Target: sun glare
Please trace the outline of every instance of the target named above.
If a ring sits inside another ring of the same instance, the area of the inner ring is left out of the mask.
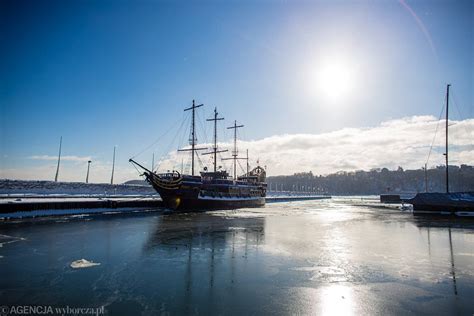
[[[332,103],[340,103],[349,100],[353,95],[355,91],[355,84],[356,80],[353,65],[342,59],[333,59],[331,60],[327,60],[321,63],[313,69],[311,84],[311,88],[318,98],[320,98]]]
[[[332,99],[337,99],[347,95],[348,92],[350,92],[352,85],[352,80],[350,72],[347,67],[341,64],[330,64],[322,68],[318,77],[318,84],[320,88],[326,95]]]

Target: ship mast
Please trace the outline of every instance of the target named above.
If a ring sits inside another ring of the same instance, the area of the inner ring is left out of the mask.
[[[192,106],[188,108],[187,108],[183,111],[187,111],[192,110],[191,134],[191,136],[189,140],[191,147],[190,149],[181,149],[177,151],[191,151],[191,158],[192,156],[191,163],[192,161],[191,169],[192,167],[191,175],[195,176],[194,175],[194,160],[195,152],[198,150],[203,150],[206,148],[196,148],[195,146],[197,142],[197,140],[195,130],[195,109],[203,106],[203,104],[195,105],[195,100],[193,100]]]
[[[154,157],[155,157],[153,152],[152,156],[152,160],[151,169],[153,172],[154,168]]]
[[[238,158],[237,143],[237,128],[240,128],[245,126],[243,125],[237,125],[236,120],[235,120],[233,126],[226,128],[229,129],[234,129],[234,149],[232,153],[233,158],[227,158],[229,159],[233,159],[233,170],[234,172],[233,175],[235,181],[237,179],[236,172],[236,163]],[[226,160],[228,159],[223,159]]]
[[[248,148],[246,151],[246,176],[249,177],[249,163]]]
[[[214,118],[210,119],[207,119],[207,121],[214,121],[214,143],[213,152],[205,153],[201,154],[203,155],[212,154],[214,155],[214,169],[213,167],[214,173],[217,171],[217,153],[225,152],[228,150],[222,150],[218,151],[217,144],[217,121],[222,120],[224,120],[224,118],[218,118],[218,114],[217,109],[216,107],[214,110]]]
[[[446,126],[446,136],[445,143],[446,149],[445,153],[446,163],[446,193],[449,193],[449,174],[448,155],[448,128],[449,100],[449,94],[450,84],[447,84],[446,101],[446,118],[445,122]]]

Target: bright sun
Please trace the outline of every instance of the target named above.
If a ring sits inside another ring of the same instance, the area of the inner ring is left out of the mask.
[[[316,88],[317,97],[321,97],[326,100],[333,103],[345,101],[349,99],[353,95],[355,88],[354,68],[351,64],[341,59],[342,60],[327,60],[314,69],[313,80],[311,80],[313,89]]]

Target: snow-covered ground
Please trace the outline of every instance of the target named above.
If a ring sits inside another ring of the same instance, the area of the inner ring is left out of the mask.
[[[0,182],[0,195],[3,196],[13,195],[17,196],[40,195],[79,195],[86,196],[90,195],[99,196],[124,195],[149,195],[156,194],[156,192],[150,185],[141,185],[119,184],[115,185],[90,183],[89,184],[78,182],[63,182],[41,181],[13,180],[3,179]]]

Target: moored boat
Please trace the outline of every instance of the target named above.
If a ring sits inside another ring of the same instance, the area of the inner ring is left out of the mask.
[[[446,111],[445,124],[446,128],[445,137],[445,144],[446,174],[445,178],[446,184],[446,193],[430,193],[432,192],[418,193],[414,198],[404,201],[413,205],[413,210],[415,214],[431,214],[454,215],[468,215],[465,213],[474,213],[474,192],[450,192],[449,185],[449,179],[448,140],[449,98],[450,84],[448,84],[446,94]]]
[[[421,214],[438,214],[455,215],[459,213],[470,212],[474,212],[474,192],[461,192],[457,193],[418,193],[414,198],[405,201],[408,203],[413,204],[413,212]]]

